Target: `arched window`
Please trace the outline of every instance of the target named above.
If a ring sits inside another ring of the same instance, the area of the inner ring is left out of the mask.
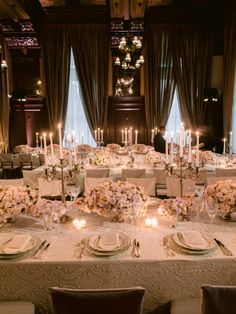
[[[68,104],[67,113],[65,127],[65,131],[64,142],[66,137],[66,134],[70,133],[74,130],[77,140],[77,144],[88,144],[92,146],[97,146],[90,131],[86,116],[84,111],[81,94],[79,81],[77,75],[75,64],[74,60],[73,51],[71,51],[70,70]]]

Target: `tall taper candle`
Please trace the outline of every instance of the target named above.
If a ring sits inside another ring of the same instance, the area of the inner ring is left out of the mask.
[[[223,141],[223,154],[227,153],[226,152],[226,138],[224,138]]]
[[[49,166],[48,165],[47,152],[47,150],[46,137],[46,133],[43,134],[44,147],[45,161],[45,167]]]
[[[196,167],[199,167],[199,133],[197,130],[196,135],[197,139],[196,144]]]
[[[175,133],[171,132],[171,139],[170,154],[170,163],[172,167],[173,164],[173,140],[174,134]]]
[[[191,134],[191,130],[189,130],[189,134],[188,139],[189,143],[188,141],[189,156],[188,160],[190,164],[192,161],[192,149],[191,140],[192,142]]]
[[[166,156],[166,164],[169,164],[168,151],[168,134],[166,130],[165,148]]]
[[[230,132],[229,143],[229,152],[231,156],[232,153],[232,131]]]
[[[52,133],[49,134],[50,142],[51,152],[51,156],[54,157],[54,150],[52,137]]]
[[[137,144],[138,140],[138,132],[139,131],[135,130],[135,144]]]
[[[62,137],[61,128],[61,124],[58,125],[59,139],[59,151],[60,159],[63,159],[63,155],[62,142]]]
[[[151,143],[155,142],[154,141],[154,129],[152,129],[151,132]]]
[[[183,123],[181,123],[180,136],[180,157],[183,157],[183,149],[184,135],[184,128]]]

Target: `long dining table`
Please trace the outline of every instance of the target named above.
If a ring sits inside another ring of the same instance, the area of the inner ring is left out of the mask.
[[[7,233],[18,234],[28,234],[37,238],[41,241],[46,240],[51,245],[42,254],[41,259],[34,259],[34,251],[16,259],[0,259],[0,300],[25,300],[33,302],[36,307],[36,313],[47,314],[52,313],[48,288],[54,286],[83,289],[88,288],[100,288],[140,286],[146,288],[143,313],[162,313],[161,308],[175,298],[200,297],[200,288],[203,283],[225,285],[236,284],[236,223],[217,218],[214,224],[209,224],[208,220],[201,222],[197,221],[179,222],[176,228],[171,227],[171,218],[167,216],[159,216],[157,209],[158,205],[158,200],[156,204],[150,206],[146,215],[150,217],[155,216],[158,220],[158,226],[154,228],[145,227],[145,221],[141,220],[138,226],[113,222],[109,219],[93,214],[79,212],[80,218],[86,219],[86,227],[80,230],[75,229],[72,223],[62,224],[55,224],[54,231],[45,231],[42,219],[23,215],[18,217],[14,223],[3,226],[0,230],[0,237]],[[218,246],[207,254],[198,255],[186,254],[177,250],[173,249],[173,256],[168,254],[163,246],[163,238],[184,230],[195,230],[206,233],[221,240],[232,252],[233,256],[227,256]],[[105,232],[121,232],[127,234],[131,240],[131,246],[121,253],[113,256],[94,256],[85,249],[80,259],[75,253],[77,242],[86,237],[102,234]],[[140,243],[140,257],[135,257],[132,253],[132,244],[135,237]],[[70,215],[74,218],[79,215],[68,206]]]

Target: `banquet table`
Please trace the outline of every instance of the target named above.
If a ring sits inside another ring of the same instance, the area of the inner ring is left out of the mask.
[[[101,217],[96,214],[80,214],[87,222],[86,227],[79,231],[74,229],[72,224],[56,224],[54,231],[44,231],[42,219],[25,216],[18,217],[15,223],[6,225],[0,229],[0,234],[8,232],[19,234],[28,234],[37,236],[42,240],[47,239],[50,243],[48,250],[43,253],[41,260],[35,259],[30,255],[22,259],[0,260],[0,300],[25,300],[33,302],[36,306],[36,313],[52,313],[48,288],[54,286],[73,288],[101,288],[139,286],[146,288],[143,313],[160,313],[160,306],[167,303],[173,299],[179,298],[200,296],[200,285],[205,284],[236,285],[236,223],[218,219],[216,225],[202,222],[179,222],[177,228],[171,228],[170,218],[166,216],[157,216],[157,206],[150,206],[147,215],[154,215],[158,218],[159,224],[157,228],[147,228],[141,220],[140,226],[131,226],[127,224],[115,223],[106,218]],[[132,247],[117,256],[103,257],[92,256],[85,250],[81,259],[74,258],[75,243],[85,237],[101,233],[106,231],[123,232],[129,234],[132,240],[135,238],[140,241],[142,255],[138,258],[132,256]],[[222,241],[232,252],[234,256],[225,256],[218,246],[215,251],[204,255],[187,255],[176,251],[173,257],[167,256],[162,244],[164,236],[183,230],[197,230],[208,233]],[[72,211],[68,213],[74,216],[76,212]]]

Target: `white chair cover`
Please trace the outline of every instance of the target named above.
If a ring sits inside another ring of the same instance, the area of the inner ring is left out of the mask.
[[[167,196],[170,197],[180,197],[180,179],[176,178],[167,177]],[[183,179],[183,196],[185,196],[187,194],[193,194],[195,190],[195,181],[191,179]]]
[[[89,168],[91,169],[86,169],[86,176],[92,178],[101,178],[108,177],[110,173],[110,169],[108,168]]]
[[[18,179],[0,179],[0,186],[6,186],[11,185],[18,186],[22,186],[26,185],[24,183],[24,179],[22,178]]]
[[[40,178],[38,179],[39,197],[48,196],[60,196],[62,193],[62,185],[60,180],[53,180],[48,182],[47,180]]]
[[[150,196],[154,196],[156,195],[155,191],[156,179],[155,177],[153,177],[148,178],[127,178],[127,181],[136,185],[143,187],[146,194]]]
[[[44,173],[43,171],[38,171],[22,170],[24,182],[25,185],[30,187],[33,188],[38,189],[38,179],[43,177]]]
[[[86,193],[87,189],[96,187],[98,185],[104,182],[111,182],[112,180],[113,179],[109,177],[99,178],[95,178],[85,177],[84,183],[85,187],[85,191]]]
[[[236,168],[216,168],[215,171],[216,176],[218,177],[229,176],[227,177],[232,176],[236,176]]]
[[[206,184],[207,186],[210,185],[214,184],[219,181],[226,180],[231,180],[236,181],[236,176],[228,177],[229,176],[225,176],[221,177],[207,177],[206,180]]]
[[[4,301],[0,302],[0,314],[34,314],[35,312],[35,307],[32,303],[24,301]]]
[[[145,177],[146,169],[144,168],[145,169],[134,168],[128,169],[130,168],[122,168],[122,177],[125,178],[143,178]]]

